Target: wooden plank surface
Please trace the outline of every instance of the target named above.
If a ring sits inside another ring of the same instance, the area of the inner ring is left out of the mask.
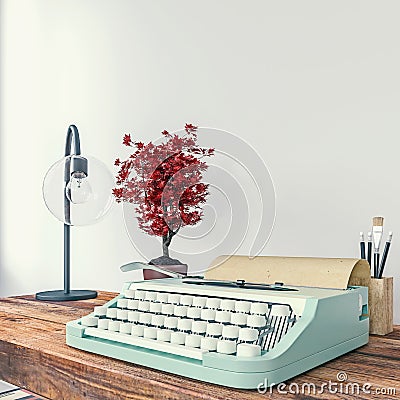
[[[372,336],[368,345],[334,360],[286,382],[287,387],[261,394],[256,391],[239,390],[222,387],[193,380],[85,352],[69,347],[65,344],[65,323],[89,313],[95,305],[100,305],[114,297],[116,293],[100,292],[98,298],[88,301],[49,303],[36,301],[33,296],[24,296],[0,299],[0,378],[51,399],[64,399],[68,400],[83,399],[103,400],[144,399],[201,399],[205,400],[246,399],[262,399],[271,397],[275,399],[383,399],[400,398],[400,327],[395,327],[394,332],[384,337]],[[341,388],[333,386],[330,391],[326,388],[323,393],[317,393],[323,384],[338,383],[337,375],[340,371],[348,374],[345,383],[359,384],[360,392],[354,394],[351,388],[344,394],[335,392]],[[397,394],[384,395],[375,392],[388,388],[394,388]],[[305,394],[283,393],[285,391],[301,389],[303,384]],[[361,387],[366,384],[371,384],[371,393],[365,393]],[[312,384],[317,389],[315,394]],[[309,394],[307,384],[311,389]]]

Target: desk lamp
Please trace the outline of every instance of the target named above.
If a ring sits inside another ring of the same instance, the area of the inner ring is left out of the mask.
[[[70,228],[74,225],[87,225],[99,221],[110,209],[113,203],[112,190],[114,183],[113,177],[106,166],[100,161],[92,157],[83,157],[81,154],[79,133],[76,125],[70,125],[67,132],[65,150],[65,157],[52,165],[46,174],[43,184],[43,195],[45,203],[50,212],[64,224],[64,289],[36,293],[36,299],[48,301],[65,301],[91,299],[97,297],[97,292],[89,290],[70,290]]]

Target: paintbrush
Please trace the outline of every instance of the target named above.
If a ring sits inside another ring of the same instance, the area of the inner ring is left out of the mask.
[[[374,248],[374,278],[378,278],[379,274],[379,264],[380,252],[379,254],[380,246],[383,234],[383,224],[384,218],[382,217],[374,217],[373,220],[373,225],[372,232]]]
[[[382,277],[386,263],[390,247],[393,235],[393,233],[391,232],[389,232],[389,236],[386,242],[383,254],[381,263],[380,265],[378,278],[382,278]]]
[[[368,232],[368,236],[367,234],[368,239],[367,256],[367,260],[370,266],[372,265],[371,261],[372,253],[372,232]]]
[[[363,232],[360,232],[360,258],[362,259],[366,259],[365,247],[364,234]]]

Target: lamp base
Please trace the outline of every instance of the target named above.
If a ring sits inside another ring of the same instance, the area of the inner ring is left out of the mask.
[[[36,293],[35,299],[45,301],[70,301],[81,300],[92,299],[97,297],[97,292],[89,290],[72,290],[67,294],[62,290],[56,290],[52,291],[47,291]]]

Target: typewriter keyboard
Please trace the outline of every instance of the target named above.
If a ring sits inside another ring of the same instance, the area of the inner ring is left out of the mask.
[[[138,288],[133,284],[110,306],[96,306],[94,312],[81,319],[81,325],[85,327],[85,335],[110,341],[150,349],[201,360],[204,353],[212,352],[243,357],[255,357],[273,348],[296,322],[296,317],[290,305],[246,299],[239,295],[236,297],[223,297],[217,291],[192,294],[155,290],[146,290]]]

